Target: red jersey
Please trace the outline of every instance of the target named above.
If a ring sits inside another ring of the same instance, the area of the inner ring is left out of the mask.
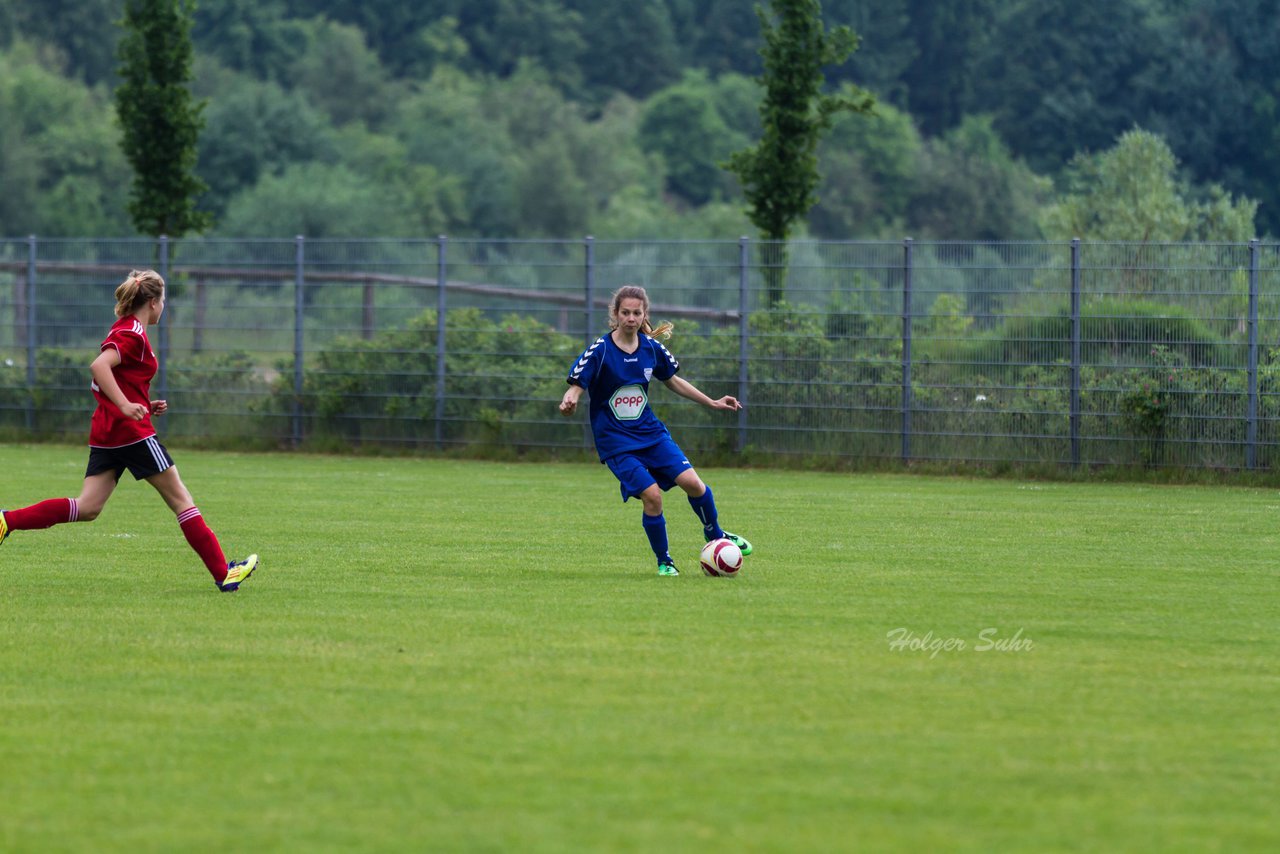
[[[114,348],[119,353],[121,362],[111,370],[114,377],[128,401],[147,406],[147,414],[141,421],[135,421],[123,415],[116,406],[102,391],[96,382],[90,383],[98,404],[92,418],[89,442],[90,447],[115,448],[137,443],[155,435],[150,412],[149,383],[158,370],[158,361],[147,338],[145,325],[131,315],[116,321],[99,350]]]

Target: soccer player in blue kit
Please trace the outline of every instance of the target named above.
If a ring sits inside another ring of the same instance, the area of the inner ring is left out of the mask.
[[[669,552],[662,493],[678,484],[687,494],[690,505],[702,523],[706,540],[726,538],[734,542],[745,556],[753,551],[750,542],[719,527],[712,490],[702,481],[668,431],[649,406],[648,390],[651,379],[658,379],[678,395],[716,410],[738,411],[742,405],[731,395],[713,400],[677,374],[679,363],[657,338],[669,336],[671,324],[667,323],[654,330],[649,323],[649,297],[642,287],[627,284],[612,294],[609,317],[611,332],[592,343],[571,368],[559,410],[566,417],[573,415],[584,390],[590,395],[590,421],[598,455],[620,481],[623,502],[637,496],[643,504],[642,524],[658,562],[658,575],[673,576],[680,574]]]

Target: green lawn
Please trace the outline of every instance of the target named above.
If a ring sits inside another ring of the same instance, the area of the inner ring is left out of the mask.
[[[705,579],[696,568],[700,529],[680,492],[669,493],[666,513],[681,578],[656,577],[635,502],[622,506],[611,474],[598,464],[529,464],[177,452],[181,472],[231,558],[259,551],[262,568],[236,595],[219,595],[156,493],[128,477],[97,522],[14,534],[0,550],[0,851],[813,850],[1276,851],[1280,794],[1280,493],[1265,489],[1064,483],[706,469],[725,523],[757,546],[738,579]],[[82,448],[0,446],[0,507],[77,493],[86,455]],[[984,634],[1022,648],[984,650]],[[915,638],[923,649],[895,648],[891,638]]]

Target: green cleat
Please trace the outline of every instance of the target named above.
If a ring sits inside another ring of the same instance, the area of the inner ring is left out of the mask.
[[[258,567],[259,559],[257,554],[253,554],[243,561],[233,561],[229,563],[227,576],[218,586],[222,592],[234,592],[254,571]]]
[[[0,544],[4,544],[3,543],[9,534],[9,530],[4,515],[4,511],[0,509]]]
[[[663,576],[677,576],[680,574],[672,559],[668,557],[658,563],[658,575]]]
[[[725,531],[723,531],[723,538],[727,539],[735,544],[744,556],[752,554],[752,544],[741,536]]]

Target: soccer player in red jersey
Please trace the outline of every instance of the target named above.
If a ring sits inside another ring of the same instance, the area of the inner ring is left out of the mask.
[[[228,563],[216,537],[204,521],[167,450],[157,439],[151,418],[167,411],[167,401],[150,399],[150,383],[159,366],[145,329],[159,321],[165,306],[165,284],[158,272],[133,270],[115,292],[117,321],[112,327],[90,368],[93,379],[91,386],[98,405],[92,417],[89,442],[90,454],[83,487],[79,497],[51,499],[18,510],[0,511],[0,545],[12,531],[43,529],[61,523],[93,521],[99,515],[126,468],[135,478],[152,484],[175,515],[186,540],[201,558],[221,592],[235,591],[259,565],[256,553],[244,560]]]

